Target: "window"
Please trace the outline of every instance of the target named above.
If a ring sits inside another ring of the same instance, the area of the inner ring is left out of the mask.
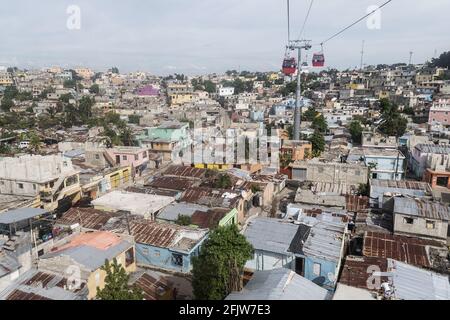
[[[135,160],[136,162],[139,158],[138,154],[136,154],[135,156]]]
[[[95,159],[99,160],[100,159],[100,155],[99,154],[95,154]]]
[[[321,272],[321,264],[317,263],[314,263],[313,268],[313,274],[316,276],[320,276]]]
[[[127,160],[127,156],[125,155],[123,155],[122,158],[122,160]]]
[[[173,265],[182,267],[183,265],[183,256],[180,254],[173,253],[172,256],[172,263]]]
[[[435,221],[427,220],[426,221],[426,228],[429,229],[435,229]]]
[[[319,167],[318,170],[319,173],[323,173],[324,171],[323,167]]]
[[[154,256],[159,257],[160,255],[160,251],[159,250],[155,250],[154,252]]]
[[[147,158],[147,153],[146,150],[143,154],[143,158]]]
[[[355,174],[356,176],[360,176],[360,171],[359,170],[355,170]]]
[[[19,183],[17,184],[19,189],[24,189],[24,187],[23,183]]]
[[[67,161],[63,161],[63,166],[65,167],[69,166],[68,165]]]
[[[33,190],[36,190],[37,187],[36,184],[33,184]]]
[[[403,221],[405,224],[412,224],[414,223],[414,219],[413,218],[405,217],[404,216]]]
[[[142,252],[143,255],[149,255],[149,251],[148,248],[142,248],[141,252]]]

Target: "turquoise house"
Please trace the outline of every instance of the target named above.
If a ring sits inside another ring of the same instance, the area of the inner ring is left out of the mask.
[[[143,134],[136,136],[136,141],[139,146],[149,148],[150,151],[161,155],[164,161],[171,161],[182,152],[184,152],[191,144],[189,132],[189,123],[184,123],[176,121],[168,121],[161,124],[157,127],[150,127],[145,129]]]

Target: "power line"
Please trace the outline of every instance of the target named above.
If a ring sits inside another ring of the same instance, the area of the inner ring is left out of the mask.
[[[377,11],[391,2],[393,1],[391,0],[389,0],[387,1],[381,5],[376,9],[365,15],[359,19],[340,31],[336,33],[327,39],[320,43],[320,45],[322,45],[341,34],[352,27],[371,15],[375,12]]]
[[[314,2],[314,0],[311,0],[310,5],[307,12],[302,28],[300,32],[300,34],[298,38],[299,39],[301,39],[302,36],[307,22],[311,11],[312,6]]]

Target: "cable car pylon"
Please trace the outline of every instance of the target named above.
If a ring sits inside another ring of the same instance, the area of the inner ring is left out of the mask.
[[[294,137],[293,135],[294,140],[300,140],[300,129],[301,123],[302,107],[301,102],[302,104],[301,89],[301,74],[300,69],[297,72],[297,82],[296,99],[296,103],[294,111]],[[298,52],[298,65],[301,65],[301,49],[307,50],[311,49],[311,40],[290,40],[287,48],[292,51],[297,50]]]

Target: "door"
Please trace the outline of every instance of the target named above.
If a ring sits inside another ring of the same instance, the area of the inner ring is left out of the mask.
[[[295,260],[295,272],[300,275],[303,276],[304,276],[304,259],[300,257],[296,257]]]

